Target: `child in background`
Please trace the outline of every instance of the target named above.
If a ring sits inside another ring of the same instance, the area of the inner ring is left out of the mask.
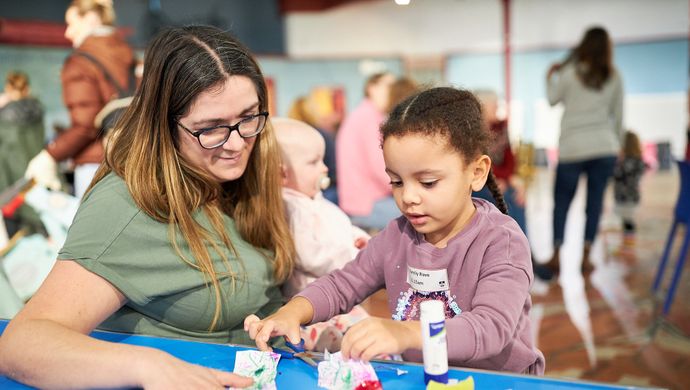
[[[624,247],[629,247],[635,244],[635,234],[636,228],[634,220],[634,215],[640,200],[640,192],[639,188],[640,180],[647,166],[642,159],[642,154],[640,142],[638,137],[633,131],[626,131],[624,136],[623,147],[621,154],[614,169],[614,187],[615,209],[617,214],[621,216],[623,224]]]
[[[296,266],[292,275],[283,286],[283,293],[288,299],[301,291],[310,283],[334,270],[339,269],[354,258],[370,237],[362,230],[352,225],[346,214],[335,205],[323,197],[321,190],[328,187],[328,169],[324,163],[325,143],[324,139],[316,129],[298,120],[283,118],[275,118],[272,122],[281,151],[282,193],[290,228],[293,236],[297,252]],[[318,323],[306,328],[302,336],[305,340],[305,347],[310,350],[328,350],[332,352],[339,350],[343,333],[354,323],[368,316],[362,307],[356,306],[348,314],[335,317],[328,322]]]
[[[505,205],[490,170],[491,162],[487,154],[489,136],[483,129],[480,105],[471,92],[450,88],[434,88],[408,98],[398,105],[381,128],[384,160],[396,203],[403,215],[392,221],[363,248],[352,262],[313,283],[274,314],[263,319],[251,314],[245,320],[245,328],[261,350],[268,350],[268,337],[285,335],[290,342],[299,342],[299,325],[322,321],[347,311],[373,292],[385,286],[393,319],[367,318],[351,327],[342,340],[342,357],[367,361],[382,354],[402,354],[406,360],[421,361],[422,337],[419,319],[419,303],[426,300],[442,300],[445,306],[449,365],[543,375],[544,357],[534,344],[529,317],[531,302],[529,290],[533,278],[528,240],[513,219],[506,215]],[[487,182],[501,210],[486,200],[471,198],[471,192],[480,190]]]

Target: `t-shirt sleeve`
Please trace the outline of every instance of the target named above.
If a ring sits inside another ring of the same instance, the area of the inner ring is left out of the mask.
[[[127,271],[132,268],[127,266],[128,253],[141,246],[141,242],[133,243],[128,247],[118,240],[139,212],[126,192],[126,188],[123,183],[121,187],[112,182],[117,180],[106,176],[87,196],[79,208],[71,225],[65,242],[58,254],[58,260],[73,260],[88,270],[100,276],[117,288],[130,300],[138,304],[144,304],[148,302],[147,295],[133,284]]]

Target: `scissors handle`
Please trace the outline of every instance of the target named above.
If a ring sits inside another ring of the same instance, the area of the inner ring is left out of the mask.
[[[305,348],[304,347],[305,343],[304,339],[300,339],[300,341],[298,344],[294,344],[290,342],[286,337],[285,340],[287,347],[296,352],[297,353],[305,352]]]

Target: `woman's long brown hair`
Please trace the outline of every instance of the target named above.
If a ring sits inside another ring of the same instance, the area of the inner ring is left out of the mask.
[[[573,61],[576,67],[577,75],[586,86],[597,90],[601,89],[603,85],[609,78],[613,72],[612,59],[612,49],[610,39],[606,29],[599,27],[593,27],[586,31],[584,36],[578,46],[573,49],[567,61]]]
[[[233,217],[241,237],[273,261],[275,279],[279,284],[289,276],[294,266],[295,250],[285,217],[280,188],[279,153],[271,123],[257,137],[244,174],[236,180],[221,184],[186,160],[178,151],[175,119],[185,115],[198,95],[221,84],[230,76],[248,77],[255,86],[261,112],[267,109],[266,86],[259,67],[246,48],[230,35],[213,27],[189,26],[169,29],[156,36],[146,51],[142,85],[110,138],[106,150],[106,158],[96,174],[92,186],[111,172],[123,178],[137,206],[155,220],[168,224],[170,241],[176,252],[187,264],[203,273],[207,283],[211,285],[216,304],[214,316],[210,329],[214,329],[221,317],[223,300],[227,298],[221,290],[219,278],[227,276],[231,279],[233,292],[237,281],[244,279],[244,270],[234,270],[230,265],[227,252],[238,255],[224,227],[223,213]],[[212,226],[211,230],[206,229],[192,216],[199,211],[203,212]],[[223,260],[226,270],[219,270],[214,267],[209,247]],[[180,248],[181,242],[187,242],[193,258],[185,257]]]

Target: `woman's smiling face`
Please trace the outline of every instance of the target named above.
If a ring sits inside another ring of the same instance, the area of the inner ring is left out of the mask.
[[[259,101],[255,86],[249,78],[244,76],[230,76],[224,82],[201,93],[192,104],[188,113],[184,116],[179,118],[177,122],[193,132],[206,128],[222,125],[232,126],[244,119],[260,112]],[[232,131],[229,137],[225,143],[213,149],[205,149],[199,143],[197,138],[178,125],[178,135],[180,152],[186,160],[208,173],[219,182],[225,182],[238,179],[244,172],[257,137],[242,138],[237,131]]]

